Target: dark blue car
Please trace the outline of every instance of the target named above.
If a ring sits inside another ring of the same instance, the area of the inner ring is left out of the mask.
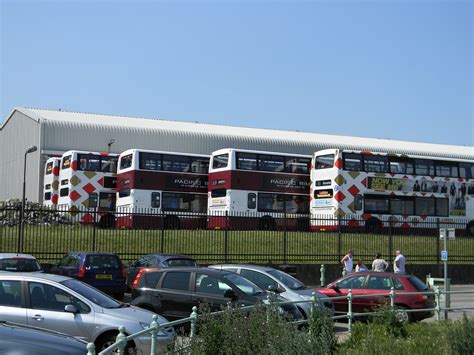
[[[63,275],[78,279],[88,284],[113,296],[119,300],[123,299],[126,288],[126,274],[124,266],[118,255],[113,253],[91,252],[71,252],[64,256],[61,261],[52,267],[50,271],[51,273]]]

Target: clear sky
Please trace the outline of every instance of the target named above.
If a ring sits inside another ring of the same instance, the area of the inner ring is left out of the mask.
[[[473,69],[474,2],[470,0],[265,1],[44,1],[1,0],[1,62],[0,123],[14,107],[18,106],[216,123],[256,127],[474,146]]]

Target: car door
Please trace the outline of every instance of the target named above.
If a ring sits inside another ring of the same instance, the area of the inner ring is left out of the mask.
[[[226,306],[230,299],[224,297],[224,294],[227,289],[232,289],[231,285],[220,279],[212,275],[208,275],[204,273],[196,272],[193,284],[192,303],[197,306],[204,304],[209,305],[211,311],[219,311]]]
[[[354,275],[344,279],[337,283],[336,285],[338,288],[339,292],[337,292],[336,296],[347,296],[350,288],[352,291],[353,296],[365,294],[365,290],[364,288],[366,281],[367,276],[354,274]],[[333,301],[334,307],[336,312],[344,312],[344,313],[348,311],[348,299],[342,299]],[[362,298],[354,298],[352,302],[352,312],[363,312],[364,302]]]
[[[47,283],[31,281],[26,284],[27,308],[26,313],[28,325],[57,331],[76,336],[86,339],[90,339],[92,331],[94,330],[94,311],[87,304],[68,292],[56,286]],[[65,306],[70,304],[75,305],[79,312],[75,314],[70,312],[65,312]]]
[[[173,271],[169,272],[166,272],[164,276],[160,279],[159,286],[153,293],[152,297],[158,297],[161,302],[160,313],[167,318],[176,319],[189,317],[192,311],[192,305],[190,288],[191,272],[187,271]]]
[[[22,324],[27,324],[27,314],[26,309],[24,306],[24,301],[22,298],[21,285],[21,281],[19,280],[0,279],[0,321],[8,321],[17,323]]]

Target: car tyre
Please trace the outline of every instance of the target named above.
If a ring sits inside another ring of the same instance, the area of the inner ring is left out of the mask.
[[[395,306],[394,312],[395,316],[396,319],[399,323],[404,324],[411,322],[412,318],[412,317],[411,313],[407,312],[408,309],[406,307],[402,306]]]
[[[95,343],[96,351],[97,354],[102,351],[116,342],[116,339],[118,334],[115,332],[113,333],[108,333],[104,334],[97,339]],[[133,343],[129,342],[125,348],[125,354],[132,355],[136,355],[137,353],[136,349]],[[117,354],[117,351],[113,352]]]

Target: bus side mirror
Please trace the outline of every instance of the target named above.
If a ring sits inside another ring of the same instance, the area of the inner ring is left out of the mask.
[[[362,210],[363,206],[362,200],[363,202],[362,195],[358,194],[355,197],[354,203],[354,207],[356,211]]]

